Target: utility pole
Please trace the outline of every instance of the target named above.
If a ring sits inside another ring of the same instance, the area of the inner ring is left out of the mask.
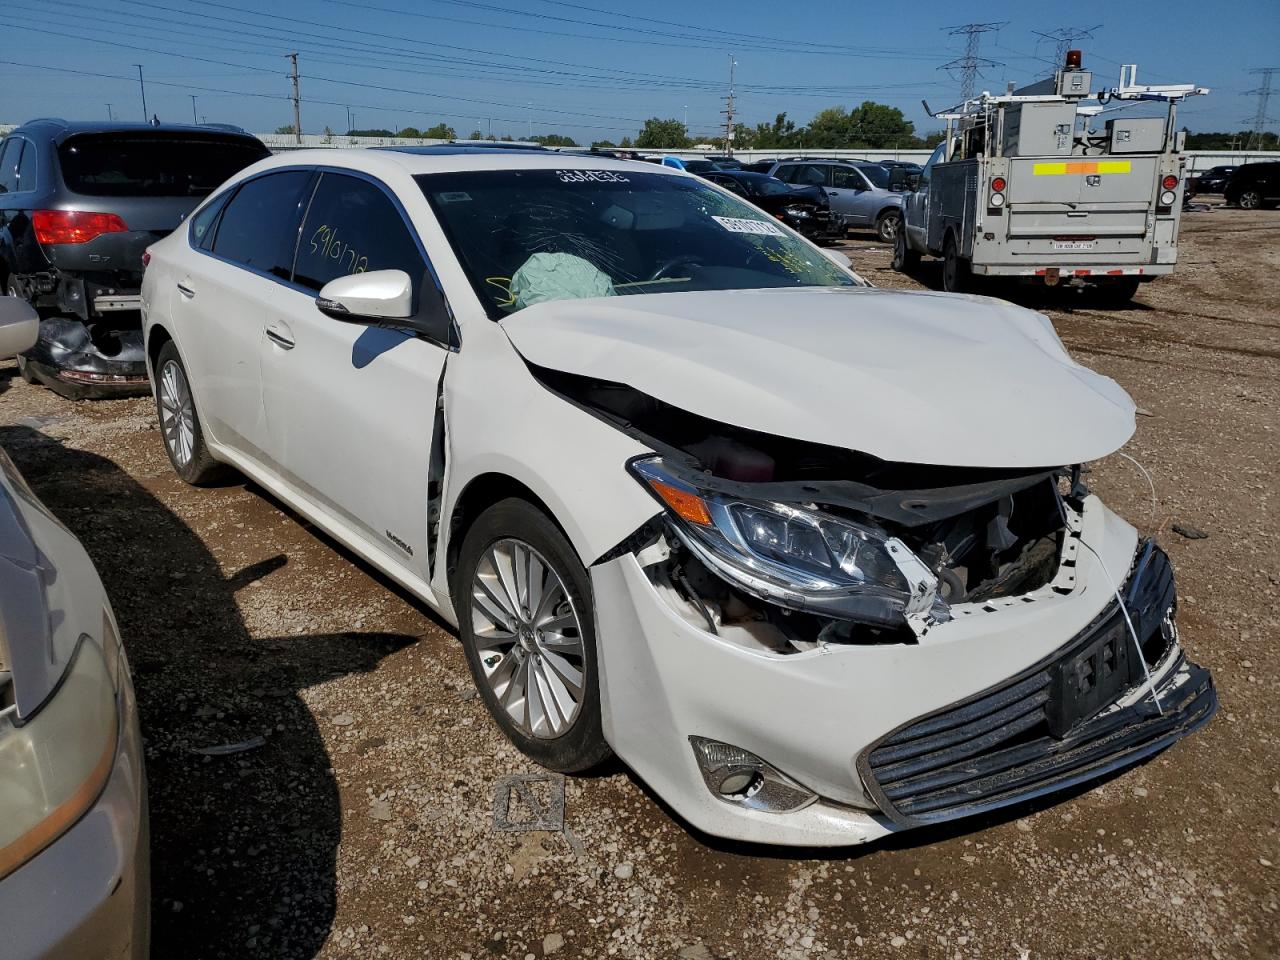
[[[138,71],[139,82],[141,93],[142,106],[144,117],[144,122],[148,122],[150,118],[148,113],[145,96],[145,86],[143,78],[143,69],[141,64],[134,64]]]
[[[196,95],[189,95],[192,102],[193,120],[193,124],[198,124],[196,103],[197,99]]]
[[[1053,58],[1054,70],[1060,69],[1064,65],[1066,52],[1071,49],[1078,49],[1080,40],[1093,40],[1093,32],[1101,29],[1102,23],[1092,27],[1086,28],[1064,26],[1052,31],[1045,32],[1033,30],[1034,34],[1044,40],[1054,44],[1054,54]]]
[[[720,112],[726,116],[725,127],[725,154],[731,157],[733,148],[734,117],[735,111],[735,76],[736,60],[732,54],[729,54],[729,87],[728,94],[724,99],[726,103],[726,109]],[[686,109],[686,137],[687,135],[687,107]]]
[[[527,139],[531,140],[532,134],[532,118],[531,120],[532,105],[531,101],[527,103],[528,115],[527,113],[528,120]]]
[[[1254,116],[1244,122],[1251,122],[1251,132],[1244,149],[1262,149],[1265,141],[1267,125],[1274,120],[1267,112],[1272,85],[1273,76],[1280,68],[1273,66],[1250,70],[1249,73],[1262,76],[1260,86],[1245,93],[1257,97],[1257,106]]]
[[[302,142],[300,115],[300,100],[298,66],[298,52],[286,55],[291,61],[292,100],[293,104],[295,141],[299,146]]]
[[[111,103],[107,103],[106,106],[108,110],[109,121],[114,121],[114,117]]]
[[[976,79],[985,69],[1004,65],[999,62],[978,56],[981,35],[997,31],[1008,24],[1008,20],[1001,22],[973,23],[943,28],[949,35],[965,37],[965,55],[938,67],[958,77],[961,85],[961,100],[972,99]]]

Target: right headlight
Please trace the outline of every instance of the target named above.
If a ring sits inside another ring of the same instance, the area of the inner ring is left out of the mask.
[[[658,456],[632,461],[630,469],[662,503],[680,540],[713,571],[743,590],[783,607],[889,627],[908,626],[920,636],[933,624],[950,618],[946,603],[937,596],[937,577],[905,544],[869,521],[862,523],[827,513],[812,505],[756,500],[722,494],[675,475]]]
[[[62,835],[95,803],[112,772],[117,747],[118,713],[111,667],[98,644],[84,636],[63,678],[49,699],[30,717],[20,721],[13,706],[0,712],[0,879],[13,872]],[[107,635],[103,644],[111,644],[114,638]]]

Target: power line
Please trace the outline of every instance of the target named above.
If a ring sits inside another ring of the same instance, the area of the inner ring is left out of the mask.
[[[944,28],[949,35],[965,37],[965,55],[950,61],[939,68],[947,71],[954,76],[958,75],[961,86],[961,100],[969,100],[973,95],[976,78],[986,69],[1005,65],[999,62],[978,56],[981,35],[997,31],[1008,24],[1007,20],[1001,22],[973,23]]]
[[[1265,139],[1266,126],[1275,119],[1267,114],[1271,91],[1273,76],[1280,68],[1272,66],[1255,69],[1248,71],[1251,75],[1261,75],[1260,86],[1245,93],[1257,96],[1257,107],[1251,120],[1245,120],[1252,123],[1250,135],[1245,147],[1246,150],[1255,149],[1254,143],[1260,150]]]

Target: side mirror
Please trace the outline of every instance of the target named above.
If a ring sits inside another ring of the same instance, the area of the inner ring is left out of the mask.
[[[918,191],[921,183],[921,175],[917,172],[912,172],[907,174],[904,184],[905,190],[912,192]]]
[[[846,254],[841,251],[829,248],[821,248],[822,254],[839,267],[846,270],[852,270],[852,261]]]
[[[419,334],[447,346],[454,345],[452,318],[445,297],[429,271],[425,271],[419,285],[417,309],[415,313],[413,282],[404,270],[392,269],[353,274],[337,278],[324,285],[315,301],[317,308],[327,316],[343,322],[403,330]]]
[[[0,358],[7,359],[29,350],[36,344],[39,334],[39,318],[35,309],[26,301],[14,296],[0,296]]]

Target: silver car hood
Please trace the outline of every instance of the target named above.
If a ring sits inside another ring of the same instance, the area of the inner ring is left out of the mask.
[[[1044,316],[991,298],[861,288],[674,293],[556,301],[533,305],[500,321],[513,345],[526,360],[541,367],[625,384],[683,410],[738,427],[850,449],[890,461],[972,467],[1034,467],[1073,464],[1102,457],[1121,447],[1133,433],[1135,406],[1117,383],[1072,361]]]

